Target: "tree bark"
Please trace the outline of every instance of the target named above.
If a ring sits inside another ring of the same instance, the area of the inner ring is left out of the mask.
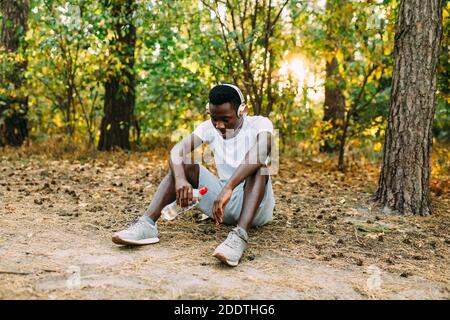
[[[343,63],[333,55],[341,45],[335,35],[337,30],[341,27],[346,27],[349,17],[344,17],[340,10],[341,6],[346,5],[346,0],[327,0],[326,5],[326,16],[330,18],[326,21],[327,36],[326,47],[328,52],[332,54],[332,60],[327,59],[326,64],[325,95],[323,121],[330,123],[331,127],[327,127],[322,130],[323,144],[320,148],[321,152],[331,153],[336,151],[342,138],[343,125],[345,116],[345,98],[340,88],[340,86],[344,81],[339,73],[339,63]]]
[[[339,82],[342,80],[338,73],[338,60],[334,57],[331,61],[326,63],[326,74],[325,91],[324,114],[323,121],[330,122],[331,127],[323,130],[322,135],[324,135],[324,145],[321,147],[321,151],[329,153],[336,151],[338,144],[338,140],[341,133],[345,115],[345,98],[340,89],[339,88]]]
[[[130,149],[129,132],[132,122],[132,118],[135,102],[135,78],[133,70],[135,58],[134,57],[136,38],[136,31],[132,19],[134,8],[134,1],[130,0],[113,0],[111,7],[111,14],[114,20],[114,27],[116,36],[112,43],[111,50],[120,61],[122,65],[119,71],[114,71],[112,75],[107,78],[105,85],[104,114],[101,124],[101,132],[98,147],[99,150],[111,150],[117,147],[123,149]]]
[[[432,126],[435,109],[435,99],[436,83],[442,27],[443,0],[402,0],[400,4],[394,46],[394,61],[390,108],[387,132],[383,152],[382,166],[376,198],[387,211],[393,210],[402,214],[416,214],[427,215],[432,213],[430,198],[430,156],[432,144]]]
[[[0,41],[1,47],[5,50],[5,54],[9,56],[4,63],[8,65],[1,66],[0,85],[8,93],[0,95],[0,145],[4,145],[21,146],[28,135],[27,122],[26,115],[28,111],[28,97],[23,95],[21,91],[25,82],[25,72],[28,65],[23,53],[25,49],[23,42],[26,33],[29,5],[28,0],[0,0],[0,11],[3,16],[0,33],[1,37]],[[16,58],[18,54],[22,55],[20,59]]]

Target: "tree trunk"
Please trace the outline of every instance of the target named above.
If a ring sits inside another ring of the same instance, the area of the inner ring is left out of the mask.
[[[326,23],[327,34],[326,49],[333,57],[330,61],[327,57],[326,66],[325,94],[323,122],[329,122],[331,126],[324,128],[321,133],[324,144],[320,146],[320,151],[330,153],[335,152],[339,145],[342,138],[342,131],[345,115],[345,97],[341,91],[340,86],[344,81],[339,73],[339,63],[342,63],[334,55],[340,46],[339,40],[335,36],[337,29],[346,27],[349,22],[348,17],[344,17],[340,8],[346,4],[346,0],[326,0],[326,16],[329,17]]]
[[[135,102],[135,79],[133,70],[134,64],[134,57],[136,37],[136,31],[132,21],[134,6],[134,1],[130,0],[113,0],[111,7],[111,14],[114,20],[115,38],[112,43],[110,49],[121,62],[122,66],[119,71],[114,71],[113,75],[108,77],[105,84],[104,113],[101,124],[101,132],[98,147],[99,150],[111,150],[116,147],[124,149],[130,149],[129,134]]]
[[[321,151],[331,153],[335,151],[338,145],[338,140],[341,133],[345,115],[345,98],[340,89],[339,88],[339,83],[342,79],[338,73],[338,60],[334,57],[331,61],[326,63],[326,74],[325,91],[324,114],[323,121],[330,122],[331,127],[327,128],[322,131],[322,135],[324,136],[324,144],[321,148]]]
[[[0,145],[4,145],[21,146],[28,134],[26,115],[28,110],[28,97],[22,93],[23,86],[25,82],[25,72],[28,65],[23,53],[25,49],[23,43],[27,27],[28,12],[29,8],[28,0],[0,0],[0,11],[3,17],[0,33],[1,37],[0,41],[0,45],[8,57],[4,63],[0,77],[0,96]],[[17,56],[21,56],[20,60]]]
[[[378,189],[376,197],[386,211],[394,210],[402,214],[419,214],[424,215],[431,214],[430,191],[430,157],[432,142],[432,126],[435,109],[435,100],[436,82],[442,27],[443,0],[404,0],[400,3],[395,40],[393,75],[389,118]]]

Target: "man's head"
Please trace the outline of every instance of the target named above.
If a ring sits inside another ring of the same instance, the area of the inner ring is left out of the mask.
[[[212,88],[209,94],[209,111],[213,124],[221,133],[224,137],[227,129],[232,130],[236,129],[240,125],[241,121],[237,115],[239,107],[243,102],[237,90],[231,86],[227,85],[217,85]]]

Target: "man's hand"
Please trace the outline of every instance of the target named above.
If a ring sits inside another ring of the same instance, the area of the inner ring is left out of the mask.
[[[196,148],[202,144],[202,140],[194,134],[190,134],[190,135],[184,138],[173,147],[170,153],[170,157],[169,162],[170,168],[175,180],[175,184],[176,200],[177,205],[184,207],[188,206],[192,202],[193,194],[193,189],[191,184],[187,181],[186,176],[184,170],[183,162],[183,158],[185,157]]]
[[[186,207],[190,204],[191,204],[193,197],[193,188],[191,184],[185,179],[179,179],[175,181],[176,198],[177,204],[178,205],[182,207]]]
[[[232,194],[232,188],[225,185],[221,192],[218,196],[214,202],[213,209],[213,215],[215,222],[216,220],[216,225],[219,225],[223,220],[224,212],[226,204],[228,203],[231,198]]]

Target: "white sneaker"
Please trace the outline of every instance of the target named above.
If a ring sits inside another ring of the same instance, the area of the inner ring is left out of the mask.
[[[213,255],[222,262],[230,266],[237,266],[247,246],[248,236],[246,231],[240,227],[236,227],[229,233],[227,239],[216,248]]]
[[[159,242],[158,233],[157,227],[146,221],[145,217],[140,217],[138,221],[125,230],[115,233],[112,238],[112,241],[117,244],[128,245],[146,245],[155,243]]]

